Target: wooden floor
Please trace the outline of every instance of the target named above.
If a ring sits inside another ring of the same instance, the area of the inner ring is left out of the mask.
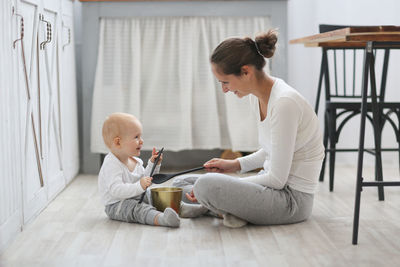
[[[386,199],[383,203],[377,200],[376,188],[365,188],[362,194],[361,216],[359,238],[359,243],[356,247],[351,244],[355,183],[355,167],[337,167],[334,193],[329,193],[327,181],[319,184],[319,191],[316,195],[312,217],[307,221],[299,224],[278,226],[255,226],[251,225],[238,229],[230,229],[223,226],[221,220],[209,217],[193,219],[182,219],[180,228],[174,229],[116,222],[107,219],[97,193],[97,176],[80,175],[31,223],[23,231],[1,256],[0,266],[69,266],[230,266],[396,266],[400,265],[400,187],[386,188]],[[394,168],[385,168],[385,179],[398,179],[398,170]],[[368,169],[364,173],[373,174],[373,169]]]

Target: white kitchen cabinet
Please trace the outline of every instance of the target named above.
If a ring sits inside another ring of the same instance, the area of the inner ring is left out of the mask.
[[[22,30],[20,24],[22,18],[24,23],[23,29],[24,35],[21,41],[15,43],[15,47],[18,57],[18,86],[19,96],[17,104],[20,110],[19,117],[15,120],[20,122],[20,129],[22,153],[21,161],[22,171],[23,219],[25,223],[44,207],[47,201],[47,189],[45,183],[44,145],[42,115],[43,97],[39,79],[40,75],[38,71],[39,60],[38,45],[39,39],[38,30],[39,26],[37,15],[40,11],[41,7],[38,0],[22,0],[17,2],[15,8],[17,16],[18,36]]]
[[[61,12],[60,7],[61,2],[48,0],[43,0],[43,7],[42,12],[39,16],[39,24],[38,31],[39,39],[43,45],[41,50],[39,47],[39,62],[38,66],[40,77],[41,99],[42,99],[41,106],[42,130],[44,145],[43,151],[45,160],[44,163],[48,195],[49,198],[53,198],[65,185],[65,180],[63,176],[61,141],[60,101],[60,76],[59,67],[61,55],[60,54],[60,38],[59,33],[62,31],[61,26]]]
[[[0,78],[2,114],[1,131],[1,143],[11,155],[2,155],[1,173],[8,179],[0,179],[0,187],[5,193],[1,195],[0,210],[0,252],[12,236],[9,229],[22,229],[24,224],[33,218],[75,177],[79,168],[77,107],[74,51],[72,42],[73,30],[73,9],[71,0],[7,0],[0,5],[2,18],[1,29],[5,36],[0,39],[2,62],[10,66],[3,66]],[[23,31],[23,40],[14,41],[21,37]]]
[[[61,40],[60,53],[61,53],[60,64],[60,119],[62,123],[61,126],[61,139],[63,166],[64,176],[66,180],[66,183],[70,182],[75,176],[79,169],[79,148],[78,127],[70,127],[78,125],[78,111],[77,98],[75,53],[73,35],[74,30],[73,23],[73,5],[71,1],[62,1],[62,14],[60,40]]]

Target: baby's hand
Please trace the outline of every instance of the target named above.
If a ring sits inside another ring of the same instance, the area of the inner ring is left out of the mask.
[[[145,191],[152,183],[152,179],[154,178],[150,177],[142,177],[140,180],[140,184]]]
[[[153,147],[151,159],[150,159],[152,163],[154,163],[156,158],[158,155],[159,151],[156,152],[156,149]],[[159,160],[157,164],[158,165],[160,165],[162,161],[163,157],[163,155],[161,155]]]

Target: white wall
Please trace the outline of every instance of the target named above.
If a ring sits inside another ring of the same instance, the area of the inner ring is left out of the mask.
[[[318,33],[318,24],[365,25],[400,25],[400,1],[396,0],[337,0],[333,1],[329,0],[289,0],[288,5],[288,40]],[[302,45],[297,44],[288,46],[288,82],[305,96],[314,107],[318,81],[321,56],[321,48],[306,48]],[[398,75],[400,68],[400,51],[391,51],[387,85],[387,99],[394,101],[400,101],[400,76]],[[359,120],[355,117],[351,124],[344,128],[338,146],[349,146],[358,144],[359,134]],[[397,145],[395,138],[391,129],[385,128],[383,139],[383,147],[396,147]],[[357,154],[353,153],[339,153],[337,156],[337,162],[355,164],[357,159]],[[397,153],[387,152],[384,155],[384,162],[388,164],[397,164],[398,158]],[[366,136],[366,144],[373,145],[373,142],[367,142],[373,139],[370,130]],[[373,164],[373,160],[372,156],[366,156],[365,160],[368,165]],[[322,124],[322,111],[323,105],[320,108],[320,119]]]

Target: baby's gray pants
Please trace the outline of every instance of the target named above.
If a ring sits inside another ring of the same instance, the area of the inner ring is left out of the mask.
[[[107,215],[110,219],[132,223],[137,223],[153,225],[155,216],[159,213],[153,206],[149,204],[148,194],[146,194],[142,203],[138,203],[141,196],[138,196],[133,198],[121,200],[120,202],[114,203],[106,206],[105,211]]]
[[[190,192],[192,188],[199,203],[210,210],[218,214],[224,214],[228,213],[234,215],[251,223],[261,225],[286,224],[299,222],[307,219],[311,214],[313,203],[313,195],[295,190],[287,186],[280,190],[273,189],[249,182],[243,181],[239,178],[217,173],[210,173],[196,177],[188,175],[176,178],[172,185],[183,188],[183,193]],[[185,197],[182,201],[189,202]]]

